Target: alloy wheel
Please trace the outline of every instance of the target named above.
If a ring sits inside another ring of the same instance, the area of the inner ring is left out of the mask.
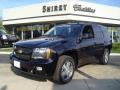
[[[74,67],[72,63],[72,61],[71,63],[68,59],[63,65],[62,67],[61,74],[61,79],[65,81],[69,80],[72,76],[74,71]]]

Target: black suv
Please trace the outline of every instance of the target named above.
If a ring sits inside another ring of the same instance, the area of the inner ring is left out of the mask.
[[[2,28],[0,28],[0,48],[4,46],[5,45],[7,45],[12,46],[14,42],[18,41],[19,40],[15,35],[7,34],[7,32]]]
[[[24,41],[20,41],[14,44],[13,48],[13,52],[10,56],[11,62],[13,69],[15,69],[29,73],[42,75],[52,76],[54,82],[55,81],[61,83],[65,83],[69,82],[72,78],[74,74],[75,69],[78,68],[79,65],[81,60],[83,59],[84,60],[91,59],[89,58],[94,57],[99,60],[100,64],[107,64],[109,60],[109,55],[112,47],[110,35],[108,33],[105,27],[101,25],[95,24],[86,24],[82,23],[80,24],[66,24],[58,25],[52,28],[44,35],[37,39],[30,40]]]

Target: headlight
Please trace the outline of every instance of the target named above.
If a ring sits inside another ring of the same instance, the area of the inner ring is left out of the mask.
[[[6,35],[2,35],[2,39],[7,39],[7,36]]]
[[[51,49],[49,48],[36,48],[33,50],[32,57],[34,59],[49,59],[51,55]]]

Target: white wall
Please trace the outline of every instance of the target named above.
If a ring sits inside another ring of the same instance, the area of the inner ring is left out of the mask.
[[[69,2],[66,1],[66,2],[57,1],[53,1],[49,3],[48,3],[33,4],[33,5],[24,6],[13,8],[7,9],[3,11],[3,20],[17,19],[22,18],[35,17],[40,16],[53,15],[60,14],[64,14],[69,12],[69,4],[70,6]],[[68,4],[67,10],[66,11],[56,12],[43,13],[42,10],[42,9],[44,5],[48,6],[55,5],[63,5],[64,4]]]
[[[115,24],[120,25],[120,8],[116,7],[114,7],[103,5],[91,3],[80,1],[75,1],[70,0],[63,1],[64,0],[60,1],[56,1],[48,3],[37,4],[25,6],[13,8],[7,9],[3,11],[3,23],[4,25],[15,24],[25,23],[40,22],[54,21],[65,20],[74,20],[81,21],[96,22],[100,23]],[[62,5],[66,5],[67,3],[67,9],[65,12],[64,10],[62,11],[48,12],[44,13],[43,14],[42,9],[44,5],[49,6]],[[95,11],[94,13],[90,12],[80,11],[74,11],[74,10],[73,6],[77,4],[77,5],[81,5],[82,8],[86,7],[90,8],[95,9]],[[65,14],[61,16],[58,15],[61,14]],[[48,15],[57,15],[55,16],[50,16]],[[33,17],[37,17],[39,18],[33,18]],[[46,16],[48,16],[50,17],[45,17]],[[41,17],[41,16],[45,16],[43,17]]]

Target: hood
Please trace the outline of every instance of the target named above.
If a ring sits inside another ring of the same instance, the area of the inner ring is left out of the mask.
[[[53,37],[49,38],[41,38],[29,40],[24,41],[20,41],[15,44],[17,46],[26,47],[30,48],[41,47],[50,47],[59,43],[60,44],[66,43],[64,42],[67,41],[63,38],[59,38],[55,37],[51,38]]]

